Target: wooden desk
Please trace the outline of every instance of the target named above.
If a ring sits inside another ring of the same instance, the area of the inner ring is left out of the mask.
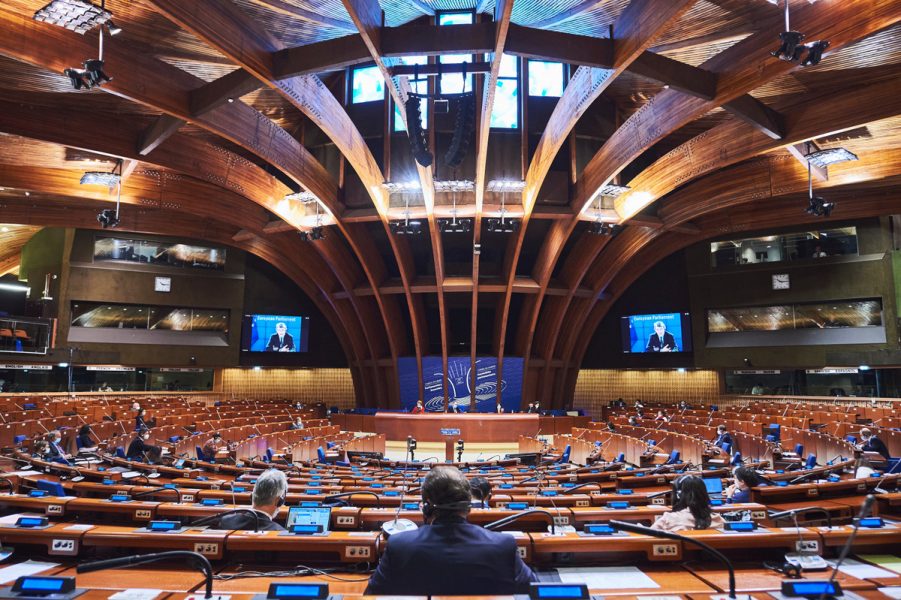
[[[799,531],[793,527],[789,529],[771,528],[759,529],[755,532],[744,533],[713,530],[691,530],[679,532],[683,536],[697,538],[727,555],[733,554],[737,551],[743,553],[745,557],[750,553],[760,550],[769,556],[779,553],[793,552],[797,551],[796,547],[799,540],[814,541],[819,547],[820,541],[817,531],[801,527]],[[697,547],[692,545],[685,545],[684,552],[696,556],[704,551]]]
[[[419,441],[442,442],[448,437],[441,434],[440,429],[459,429],[461,434],[450,436],[455,441],[462,438],[465,442],[503,442],[517,439],[521,435],[536,436],[539,430],[539,419],[537,414],[496,414],[478,413],[468,414],[428,413],[418,414],[396,413],[377,413],[374,417],[374,430],[384,434],[388,440],[405,440],[409,435]]]
[[[228,531],[190,529],[183,533],[168,533],[146,532],[136,533],[136,527],[98,526],[86,532],[82,541],[84,546],[115,548],[144,549],[159,551],[172,550],[186,550],[198,552],[212,559],[219,559],[224,556],[225,542]]]
[[[887,525],[882,528],[875,529],[865,528],[859,529],[852,546],[853,552],[861,552],[868,549],[873,550],[877,553],[894,552],[901,546],[901,525]],[[848,526],[841,526],[830,529],[822,527],[818,529],[825,548],[839,550],[846,542],[852,528]]]
[[[251,594],[264,594],[268,591],[270,583],[276,582],[288,584],[293,583],[306,583],[323,582],[329,584],[329,590],[331,594],[347,595],[362,595],[368,582],[368,575],[350,572],[340,573],[331,573],[342,580],[338,580],[318,575],[291,577],[256,577],[238,578],[226,580],[214,580],[213,593],[222,594],[246,593]],[[284,569],[284,565],[255,566],[252,570],[264,572]],[[238,572],[235,568],[230,567],[218,573],[218,575],[232,575]],[[250,570],[246,566],[244,570]],[[408,598],[404,600],[412,600]]]
[[[284,553],[285,558],[297,564],[305,564],[308,560],[316,563],[329,562],[357,563],[364,562],[372,562],[378,557],[380,532],[354,532],[334,531],[322,536],[282,535],[276,531],[253,532],[249,531],[236,531],[229,534],[226,543],[229,553],[241,551],[259,553],[259,552]]]
[[[11,545],[36,546],[44,546],[48,555],[53,556],[77,556],[80,550],[84,533],[82,528],[70,529],[74,526],[70,523],[59,523],[43,529],[7,527],[0,527],[0,542]]]
[[[95,516],[102,515],[108,517],[118,517],[114,520],[122,521],[147,522],[154,518],[155,512],[160,503],[137,500],[125,502],[112,502],[108,500],[91,498],[78,498],[71,501],[66,505],[68,512],[83,515]]]
[[[623,563],[638,556],[650,561],[676,561],[682,559],[682,542],[659,539],[648,536],[629,533],[624,535],[606,536],[585,536],[575,533],[567,533],[555,535],[547,533],[531,533],[534,560],[537,562],[552,563],[554,553],[573,553],[578,563],[583,564],[587,563],[610,562]]]
[[[12,495],[0,495],[0,509],[6,509],[10,508],[17,512],[22,510],[46,515],[49,517],[60,517],[66,514],[66,504],[76,498],[72,496],[61,497],[57,496],[31,497],[27,495],[17,494]]]
[[[157,563],[153,565],[130,567],[126,569],[97,571],[90,573],[78,574],[73,566],[57,574],[59,576],[76,577],[76,586],[80,588],[88,588],[94,590],[119,590],[132,588],[159,589],[165,592],[188,592],[198,588],[202,590],[205,578],[199,571],[191,570],[185,570],[183,564],[169,563]],[[103,598],[108,598],[108,593]]]
[[[762,567],[759,562],[740,562],[734,564],[736,585],[736,591],[744,593],[781,590],[781,583],[785,579],[784,575],[773,570]],[[719,564],[703,564],[695,562],[689,562],[685,567],[704,582],[714,587],[718,592],[728,592],[728,571]],[[840,572],[836,578],[843,589],[856,590],[875,589],[875,585],[869,581],[858,579]],[[818,579],[831,576],[832,570],[820,572],[808,572],[804,579]],[[774,558],[774,562],[783,562]]]

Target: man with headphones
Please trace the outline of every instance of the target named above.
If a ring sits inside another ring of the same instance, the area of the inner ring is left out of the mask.
[[[472,501],[469,481],[456,467],[433,467],[422,484],[422,509],[426,524],[421,528],[392,535],[365,592],[366,595],[510,595],[527,591],[529,583],[539,580],[519,556],[514,537],[490,531],[466,521]]]
[[[288,485],[286,476],[282,471],[275,469],[270,469],[263,472],[258,478],[254,486],[252,496],[252,508],[259,516],[259,531],[285,531],[284,527],[273,521],[279,510],[285,504]],[[255,518],[246,512],[224,515],[219,522],[219,528],[226,530],[253,530],[255,526]]]

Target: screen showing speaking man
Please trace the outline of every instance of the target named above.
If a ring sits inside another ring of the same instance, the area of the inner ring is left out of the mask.
[[[253,352],[269,352],[292,353],[305,351],[307,318],[296,316],[274,315],[251,315],[244,318],[250,322],[245,322],[245,342],[244,349]]]
[[[690,327],[687,314],[675,313],[659,313],[646,315],[633,315],[622,318],[623,338],[623,351],[627,353],[662,353],[691,351],[690,334]]]

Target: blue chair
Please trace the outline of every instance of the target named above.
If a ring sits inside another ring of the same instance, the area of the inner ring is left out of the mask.
[[[807,469],[813,469],[817,464],[817,456],[814,454],[809,454],[805,463],[804,468]]]
[[[61,497],[66,495],[64,488],[60,483],[41,479],[36,481],[36,486],[38,490],[43,490],[47,492],[51,495]]]
[[[729,443],[723,443],[722,447],[721,448],[723,452],[727,454],[731,454],[732,452],[732,445]]]
[[[321,445],[317,449],[317,455],[319,462],[323,463],[327,463],[326,458],[325,451]]]
[[[799,443],[795,445],[795,447],[794,452],[799,456],[803,455],[804,451],[804,445],[800,443]]]
[[[57,456],[52,458],[51,457],[51,462],[62,464],[68,466],[72,466],[71,462],[65,458],[61,456]]]
[[[665,464],[670,465],[676,464],[680,462],[680,458],[681,456],[680,451],[673,450]]]
[[[117,446],[115,450],[115,457],[123,459],[127,459],[125,451],[123,447],[119,446]]]
[[[771,435],[767,435],[765,438],[766,441],[772,443],[776,442],[776,439],[774,435],[770,434]]]
[[[267,448],[265,454],[265,462],[271,462],[273,457],[273,452],[272,448]]]
[[[616,458],[614,462],[619,463],[624,463],[625,461],[625,457],[624,453],[620,453]]]
[[[568,444],[565,448],[563,453],[557,463],[568,463],[570,458],[572,446]]]
[[[206,457],[203,451],[201,446],[197,445],[195,447],[195,451],[197,460],[204,461],[206,460]]]
[[[80,436],[76,436],[75,440],[76,444],[76,448],[79,450],[83,447],[81,441]]]
[[[330,449],[336,446],[337,445],[335,442],[327,441],[326,444],[326,449]]]
[[[168,439],[170,443],[176,443],[181,440],[181,436],[175,435],[177,436],[172,436]]]
[[[15,435],[13,439],[14,445],[18,446],[19,445],[23,443],[27,438],[27,436],[25,435]]]
[[[848,442],[854,444],[857,440],[856,436],[850,435],[846,435],[844,439]]]
[[[743,464],[741,452],[736,452],[732,458],[730,462],[730,466],[740,466]]]

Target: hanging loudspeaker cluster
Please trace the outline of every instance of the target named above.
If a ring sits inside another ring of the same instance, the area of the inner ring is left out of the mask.
[[[433,161],[433,156],[429,149],[426,133],[422,126],[422,117],[420,107],[420,96],[414,94],[410,94],[405,103],[405,111],[409,138],[413,155],[417,163],[424,167],[430,167]]]
[[[475,95],[471,92],[459,96],[456,101],[457,114],[456,114],[454,134],[450,145],[445,157],[445,162],[448,167],[455,168],[460,166],[468,152],[475,125]]]

